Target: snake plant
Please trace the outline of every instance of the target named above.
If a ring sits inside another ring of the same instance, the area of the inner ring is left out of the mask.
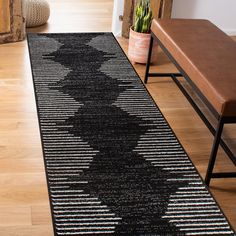
[[[151,22],[153,18],[152,12],[150,6],[150,0],[140,0],[137,5],[135,11],[135,18],[134,31],[142,33],[148,33],[150,30]]]

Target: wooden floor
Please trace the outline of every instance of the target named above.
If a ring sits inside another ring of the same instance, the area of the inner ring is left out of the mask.
[[[0,235],[7,236],[46,236],[53,235],[47,189],[43,161],[37,118],[31,75],[31,72],[26,41],[16,43],[0,45]],[[212,136],[188,103],[170,79],[165,78],[161,79],[150,79],[147,88],[162,111],[202,176],[204,175],[212,142]],[[112,14],[113,0],[70,0],[66,1],[50,0],[51,16],[48,25],[29,30],[35,32],[77,32],[100,31],[110,31]],[[236,179],[228,180],[213,180],[211,189],[213,194],[232,224],[236,229]],[[158,62],[154,69],[161,71],[175,70],[160,51]],[[220,150],[217,170],[233,170],[234,166],[226,159],[224,154]],[[227,129],[226,135],[234,147],[236,146],[236,128],[232,126]],[[142,79],[144,72],[144,65],[134,65]],[[127,40],[120,38],[119,42],[127,52]]]

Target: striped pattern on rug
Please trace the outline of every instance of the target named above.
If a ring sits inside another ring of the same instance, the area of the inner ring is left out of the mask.
[[[118,235],[235,235],[221,211],[204,184],[192,163],[163,116],[138,77],[111,33],[83,33],[79,34],[29,34],[28,38],[37,105],[44,155],[55,235],[105,235],[109,234]]]

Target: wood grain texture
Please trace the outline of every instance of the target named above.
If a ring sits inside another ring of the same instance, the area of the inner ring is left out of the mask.
[[[4,13],[1,14],[5,15],[3,17],[6,22],[4,21],[3,26],[4,24],[5,32],[1,34],[0,35],[0,43],[6,43],[20,41],[24,39],[25,37],[25,16],[24,1],[20,0],[16,1],[12,0],[3,0],[4,4],[2,4]],[[3,23],[0,20],[1,24]],[[10,25],[10,29],[9,31],[9,27]]]
[[[160,0],[150,0],[151,8],[153,13],[153,17],[156,18],[160,18],[160,13],[161,5],[162,1]]]
[[[135,0],[125,0],[124,3],[123,17],[122,28],[122,36],[126,38],[130,37],[129,36],[130,27],[133,25],[133,18],[134,12]]]
[[[37,117],[27,45],[26,40],[22,42],[0,45],[0,143],[0,235],[7,236],[53,236],[47,189]],[[149,91],[169,122],[200,173],[204,176],[213,139],[208,130],[172,81],[167,78],[160,79],[152,78],[147,86]],[[52,11],[48,24],[37,28],[30,29],[31,32],[74,32],[111,31],[113,0],[71,0],[67,1],[49,0]],[[236,229],[236,207],[235,203],[236,191],[236,179],[222,180],[212,180],[211,189],[215,197],[232,224]],[[176,70],[163,53],[158,52],[158,64],[151,68],[152,70],[167,71]],[[224,155],[223,151],[219,152],[220,157],[216,166],[218,170],[234,168]],[[236,130],[232,127],[228,127],[226,134],[234,147],[236,142]],[[143,79],[145,69],[143,65],[135,64],[135,68]],[[120,38],[119,42],[127,53],[128,40]]]
[[[129,36],[130,27],[134,24],[134,15],[135,7],[138,2],[138,0],[125,0],[124,3],[123,19],[122,26],[122,37],[128,38]],[[173,0],[150,0],[150,3],[154,18],[170,18],[171,16]]]
[[[161,14],[161,18],[171,18],[171,14],[172,10],[173,0],[162,0],[162,7]]]
[[[10,0],[0,0],[0,34],[5,33],[9,33],[10,31],[10,6],[9,8],[10,4]]]

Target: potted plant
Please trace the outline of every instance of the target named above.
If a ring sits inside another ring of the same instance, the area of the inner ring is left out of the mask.
[[[135,13],[134,24],[135,25],[130,28],[129,40],[128,53],[129,59],[133,62],[141,63],[145,63],[147,62],[148,52],[151,34],[150,35],[150,30],[151,24],[153,17],[152,12],[150,6],[150,1],[148,0],[139,0],[139,1],[135,9]],[[154,49],[152,55],[151,62],[155,61],[157,56],[157,45],[156,43],[153,45]]]

